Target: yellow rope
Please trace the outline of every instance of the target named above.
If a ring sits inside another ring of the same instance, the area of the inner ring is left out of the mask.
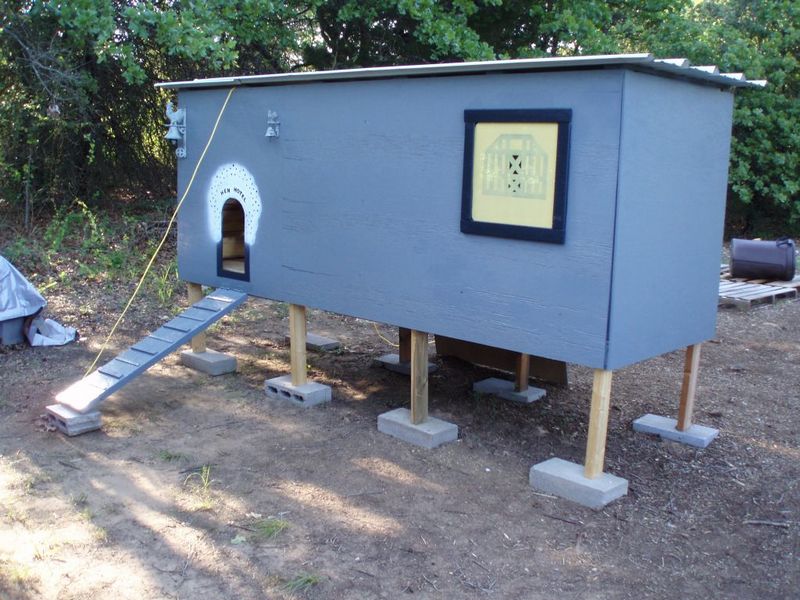
[[[83,377],[90,374],[106,349],[108,344],[140,290],[147,275],[160,251],[165,243],[175,219],[191,188],[201,165],[214,138],[220,122],[230,99],[236,88],[232,87],[229,91],[216,119],[215,123],[207,142],[196,164],[188,184],[173,213],[162,237],[139,280],[137,286],[107,337],[97,355]]]
[[[393,342],[382,335],[377,326],[377,323],[373,322],[373,326],[378,337],[386,343],[390,345],[391,346],[399,348],[401,344],[395,343]]]

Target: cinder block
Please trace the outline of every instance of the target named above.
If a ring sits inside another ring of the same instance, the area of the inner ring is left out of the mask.
[[[236,371],[237,365],[236,357],[211,350],[207,350],[198,354],[190,350],[180,352],[180,359],[182,364],[187,367],[207,374],[213,376],[218,376]]]
[[[60,431],[70,437],[79,435],[91,431],[101,429],[101,415],[99,411],[93,411],[85,414],[77,412],[65,406],[58,404],[54,404],[46,407],[47,412],[51,423]]]
[[[411,423],[410,416],[410,410],[405,408],[398,408],[378,416],[378,431],[397,438],[408,443],[430,449],[435,448],[443,444],[456,441],[458,437],[458,429],[457,425],[437,418],[429,417],[423,422],[417,425]]]
[[[266,380],[265,385],[265,390],[267,397],[274,399],[279,399],[288,401],[300,406],[308,407],[331,401],[332,397],[332,392],[330,387],[323,384],[312,382],[297,386],[292,385],[291,380],[291,376],[288,375]]]
[[[691,425],[686,431],[677,430],[677,419],[651,414],[647,414],[633,421],[633,429],[638,432],[655,434],[665,439],[704,449],[720,434],[717,429],[695,424]]]
[[[400,362],[399,355],[397,354],[386,354],[374,360],[372,365],[378,366],[397,373],[410,376],[410,362]],[[438,370],[438,366],[429,362],[428,365],[428,373],[430,374]]]
[[[616,499],[627,494],[628,486],[628,480],[605,473],[594,479],[584,477],[584,466],[557,458],[553,458],[535,465],[531,468],[529,477],[530,485],[535,489],[558,496],[588,507],[595,509],[601,508]]]
[[[497,378],[487,378],[473,384],[473,391],[477,393],[493,395],[503,399],[519,403],[530,404],[545,397],[546,393],[544,389],[529,386],[525,391],[517,392],[513,382]]]
[[[326,352],[338,350],[341,346],[340,342],[336,340],[323,336],[308,332],[306,338],[306,346],[307,350],[321,352]],[[290,336],[286,336],[285,339],[288,344],[290,341]]]

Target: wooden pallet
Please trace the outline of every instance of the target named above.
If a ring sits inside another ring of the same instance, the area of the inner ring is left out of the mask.
[[[777,287],[786,287],[796,289],[800,294],[800,274],[796,275],[793,279],[788,281],[780,280],[758,279],[732,278],[730,272],[730,266],[722,263],[720,270],[720,280],[742,283],[758,284]]]
[[[747,309],[756,304],[767,303],[773,303],[778,299],[789,299],[797,297],[798,292],[797,287],[775,285],[781,282],[759,283],[741,280],[721,279],[719,287],[719,306],[732,306],[743,309]]]

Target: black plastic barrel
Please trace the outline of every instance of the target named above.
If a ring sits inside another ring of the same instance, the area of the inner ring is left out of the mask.
[[[796,250],[794,241],[790,239],[782,239],[774,241],[737,239],[733,238],[730,247],[731,258],[730,263],[732,278],[758,279],[769,279],[785,281],[793,280],[795,273]]]

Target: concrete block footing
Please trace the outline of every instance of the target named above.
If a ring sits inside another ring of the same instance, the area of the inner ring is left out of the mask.
[[[54,404],[46,407],[50,423],[67,436],[76,436],[91,431],[97,430],[101,428],[101,414],[98,410],[87,413],[80,413],[60,404]]]
[[[307,350],[319,352],[328,352],[337,350],[341,348],[340,342],[334,339],[308,332],[306,339],[306,346]],[[288,344],[290,341],[290,336],[286,336],[285,340]]]
[[[405,375],[410,375],[411,368],[410,366],[410,362],[400,362],[399,355],[397,354],[386,354],[374,360],[372,365],[378,366],[397,373]],[[428,374],[434,373],[438,368],[436,364],[428,362]]]
[[[637,432],[655,434],[665,439],[704,449],[720,434],[717,429],[695,424],[691,425],[686,431],[677,430],[677,419],[651,414],[647,414],[633,421],[633,429]]]
[[[405,408],[398,408],[378,416],[378,430],[381,432],[411,444],[429,449],[435,448],[443,444],[456,441],[458,437],[458,425],[440,419],[429,417],[420,424],[412,424],[410,419],[411,415],[410,410]]]
[[[497,378],[487,378],[473,384],[473,391],[480,394],[490,394],[506,400],[520,403],[529,404],[541,399],[546,396],[546,391],[540,388],[532,387],[520,392],[515,391],[515,385],[513,382]]]
[[[190,350],[180,352],[180,360],[183,365],[187,367],[207,374],[211,376],[217,376],[237,371],[237,362],[235,357],[212,350],[207,350],[204,352],[196,353]]]
[[[553,458],[533,466],[530,471],[530,486],[537,490],[555,495],[588,507],[595,509],[601,508],[616,499],[627,494],[628,486],[628,481],[605,472],[593,480],[584,476],[584,466],[557,458]]]
[[[265,385],[265,391],[268,398],[275,399],[285,400],[299,406],[308,407],[331,401],[332,397],[332,392],[330,387],[323,384],[312,382],[296,386],[291,383],[291,376],[289,375],[266,380]]]

